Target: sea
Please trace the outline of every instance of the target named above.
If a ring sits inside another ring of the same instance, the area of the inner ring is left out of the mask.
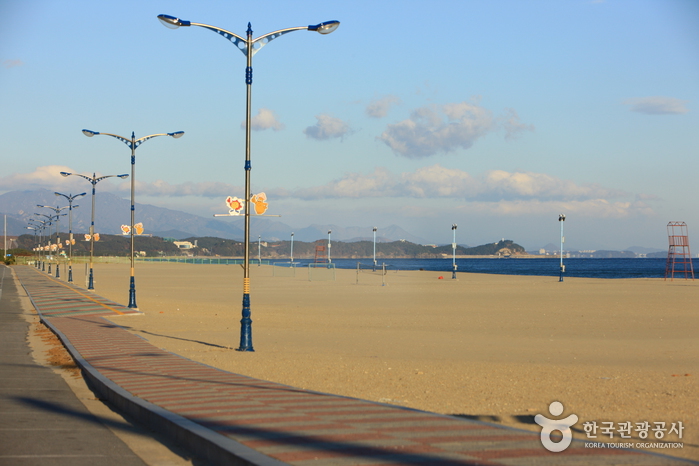
[[[564,277],[583,277],[613,279],[636,278],[661,278],[665,276],[666,258],[564,258]],[[515,275],[560,276],[560,258],[554,258],[456,258],[457,273],[481,273]],[[387,271],[406,270],[443,271],[451,279],[452,267],[452,258],[447,259],[377,259],[378,268],[385,264]],[[373,259],[331,259],[336,268],[349,269],[356,269],[358,262],[361,269],[373,269]],[[684,278],[684,268],[679,275],[676,267],[675,278]],[[298,261],[297,266],[303,266],[313,261]]]
[[[562,277],[580,277],[614,279],[643,278],[665,278],[666,258],[564,258],[565,271]],[[560,276],[560,258],[456,258],[457,273],[478,273],[512,275]],[[452,259],[387,259],[377,258],[377,271],[384,267],[388,272],[414,270],[435,271],[444,272],[446,278],[451,278],[452,268]],[[144,261],[163,261],[208,264],[241,264],[241,259],[209,258],[195,258],[140,259]],[[355,269],[359,268],[363,271],[374,270],[373,259],[339,259],[332,259],[332,266],[341,269]],[[290,266],[290,261],[261,259],[260,263],[286,267]],[[294,267],[306,267],[314,261],[306,259],[294,259]],[[674,278],[685,278],[684,266],[679,263],[675,270]],[[250,261],[253,265],[259,262],[253,256]],[[318,264],[315,266],[328,266]],[[693,263],[699,263],[698,259]]]

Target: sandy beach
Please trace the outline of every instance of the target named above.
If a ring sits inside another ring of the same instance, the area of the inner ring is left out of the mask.
[[[251,266],[251,301],[254,352],[238,352],[242,294],[242,268],[238,265],[205,265],[162,263],[136,264],[137,303],[143,316],[112,318],[113,322],[125,327],[159,347],[224,370],[314,390],[489,421],[540,432],[532,417],[538,413],[550,417],[548,405],[557,400],[565,406],[564,417],[574,412],[579,418],[573,438],[586,440],[583,422],[613,423],[613,437],[598,431],[594,442],[632,441],[684,443],[684,448],[652,451],[699,460],[699,344],[697,340],[699,281],[651,279],[612,280],[550,277],[489,275],[460,273],[455,281],[449,273],[418,271],[389,272],[386,276],[337,269],[335,280],[309,281],[307,269],[298,269],[295,276],[276,276],[272,266]],[[124,304],[128,303],[129,264],[95,264],[95,293]],[[665,422],[665,436],[658,440],[651,429],[647,439],[639,438],[635,424]],[[620,438],[619,423],[632,422],[631,440]],[[84,285],[84,264],[74,265],[74,283]],[[684,428],[681,438],[668,430],[680,421]]]

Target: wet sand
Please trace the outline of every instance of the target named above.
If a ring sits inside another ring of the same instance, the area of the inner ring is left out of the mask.
[[[548,404],[558,400],[566,407],[562,416],[578,414],[573,438],[586,440],[582,425],[586,421],[614,422],[614,438],[598,431],[596,441],[682,442],[685,448],[652,451],[699,460],[699,343],[697,339],[699,281],[651,279],[604,280],[567,277],[561,284],[556,277],[512,276],[460,273],[455,281],[449,272],[409,271],[389,272],[384,278],[378,273],[337,270],[335,281],[309,281],[307,269],[298,269],[295,276],[276,276],[272,266],[251,266],[251,304],[254,353],[234,351],[239,345],[242,302],[242,268],[238,265],[136,264],[137,303],[144,316],[111,319],[159,347],[224,370],[309,389],[500,423],[539,432],[533,418],[537,413],[549,417]],[[121,264],[95,264],[95,293],[124,304],[128,304],[129,266]],[[619,438],[618,423],[665,422],[667,428],[681,420],[684,429],[681,440],[675,432],[657,440],[652,432],[642,441],[634,429],[631,440]],[[84,284],[84,265],[74,265],[75,283]]]

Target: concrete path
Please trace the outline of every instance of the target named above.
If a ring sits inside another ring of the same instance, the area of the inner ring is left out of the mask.
[[[96,390],[124,412],[173,437],[183,446],[214,464],[295,465],[553,465],[685,465],[692,462],[639,451],[585,448],[585,442],[575,441],[562,453],[551,453],[543,448],[538,434],[475,421],[299,389],[222,371],[156,348],[145,340],[106,320],[101,316],[134,313],[129,309],[49,276],[29,266],[15,266],[14,270],[45,323],[59,335]]]
[[[0,465],[93,465],[97,464],[146,465],[141,459],[85,408],[62,378],[50,368],[38,364],[33,360],[27,340],[29,322],[23,316],[24,312],[9,267],[0,266]]]

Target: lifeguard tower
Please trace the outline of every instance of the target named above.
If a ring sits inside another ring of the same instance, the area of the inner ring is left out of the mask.
[[[673,281],[675,274],[684,274],[684,278],[694,280],[694,275],[688,236],[688,229],[685,222],[669,222],[667,226],[669,245],[665,274],[665,281],[668,277]]]

